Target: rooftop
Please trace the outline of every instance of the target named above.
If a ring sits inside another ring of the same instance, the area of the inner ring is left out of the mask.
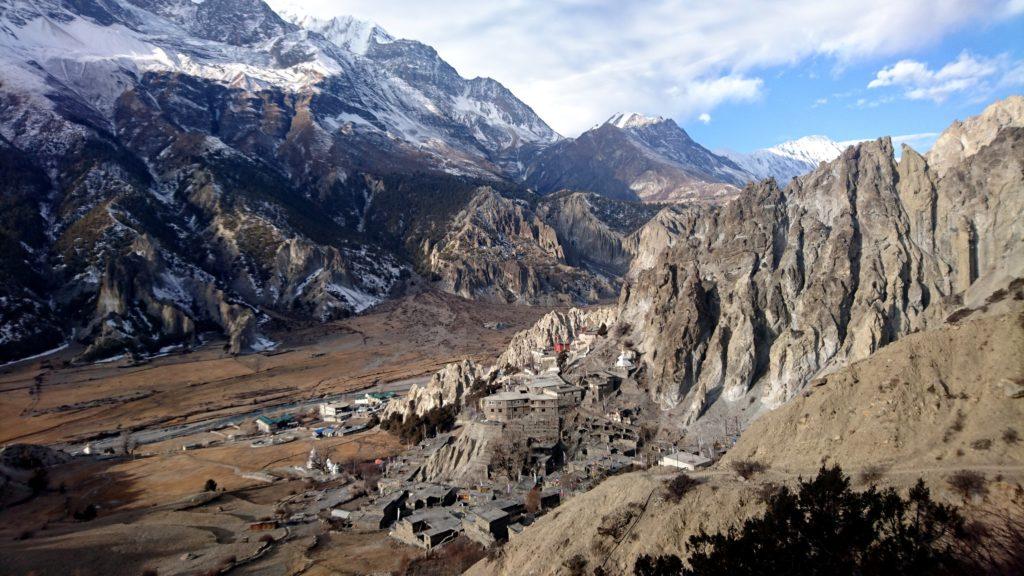
[[[255,419],[268,425],[286,424],[292,421],[295,418],[290,414],[284,414],[276,417],[273,417],[265,415],[260,415]]]
[[[527,382],[527,387],[531,389],[554,387],[567,385],[567,382],[561,378],[558,374],[552,373],[544,373],[533,378]]]
[[[674,453],[663,457],[665,458],[696,465],[703,465],[711,462],[711,460],[703,456],[683,451],[681,451]]]
[[[528,400],[530,396],[522,392],[510,391],[503,391],[485,397],[484,400],[500,401],[523,400]]]
[[[488,508],[484,509],[474,511],[477,516],[486,521],[491,522],[499,520],[508,516],[509,513],[499,508]]]

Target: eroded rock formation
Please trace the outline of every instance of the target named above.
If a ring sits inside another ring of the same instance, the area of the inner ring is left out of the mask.
[[[1004,128],[977,151],[937,174],[927,159],[906,148],[902,162],[897,164],[888,138],[848,148],[840,158],[781,189],[771,180],[749,187],[741,198],[725,206],[678,209],[661,213],[636,235],[646,239],[632,268],[636,279],[622,289],[617,321],[632,328],[632,338],[648,369],[649,392],[665,408],[677,408],[683,424],[691,423],[716,401],[735,402],[752,396],[771,409],[789,400],[814,376],[866,356],[890,342],[920,329],[977,278],[1020,263],[1024,230],[1024,128]],[[990,123],[969,121],[950,130],[979,125],[988,129]],[[997,105],[985,113],[1004,114],[1005,106]],[[970,131],[961,140],[979,141]]]

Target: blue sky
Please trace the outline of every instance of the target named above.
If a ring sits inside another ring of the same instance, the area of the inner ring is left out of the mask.
[[[376,22],[395,36],[416,39],[431,45],[464,76],[489,76],[501,81],[563,135],[574,136],[618,112],[629,111],[672,117],[706,147],[748,151],[805,135],[822,134],[841,141],[889,135],[902,136],[938,133],[955,119],[975,114],[997,97],[1024,92],[1024,0],[865,0],[837,2],[814,0],[501,0],[270,0],[272,6],[322,17],[350,15]],[[909,141],[916,149],[930,146],[927,136]]]
[[[711,149],[728,148],[747,151],[811,134],[824,134],[838,141],[857,140],[883,136],[919,136],[906,141],[911,147],[920,150],[930,147],[938,133],[954,121],[976,114],[995,99],[1024,92],[1024,85],[1010,80],[999,86],[1001,78],[989,79],[986,86],[954,93],[940,100],[906,98],[904,88],[897,86],[868,88],[878,71],[902,59],[919,61],[937,70],[966,52],[976,58],[996,58],[1002,55],[1009,62],[1020,62],[1024,57],[1024,17],[1019,16],[1000,23],[951,34],[936,45],[906,52],[899,58],[874,58],[839,68],[833,59],[826,57],[812,58],[794,65],[766,69],[761,76],[764,80],[761,97],[757,101],[721,104],[712,113],[711,123],[705,124],[696,118],[686,118],[680,124],[696,139]]]

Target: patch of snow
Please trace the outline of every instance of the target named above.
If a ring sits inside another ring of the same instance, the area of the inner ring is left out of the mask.
[[[664,122],[666,118],[659,116],[648,116],[634,112],[625,112],[616,114],[609,118],[605,123],[615,126],[621,129],[625,129],[636,128],[658,124]]]
[[[262,335],[257,335],[251,347],[253,351],[258,351],[256,352],[271,350],[277,347],[280,344]]]
[[[93,362],[93,364],[102,364],[114,362],[124,359],[126,356],[126,354],[121,354],[98,360]]]
[[[359,313],[379,303],[381,299],[365,292],[360,291],[350,287],[333,283],[328,285],[327,290],[331,293],[342,298],[351,305],[353,312]]]

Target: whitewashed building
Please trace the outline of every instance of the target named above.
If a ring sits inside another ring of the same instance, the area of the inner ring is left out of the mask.
[[[711,460],[705,457],[687,452],[682,451],[664,456],[659,460],[659,465],[673,467],[692,471],[710,465]]]

